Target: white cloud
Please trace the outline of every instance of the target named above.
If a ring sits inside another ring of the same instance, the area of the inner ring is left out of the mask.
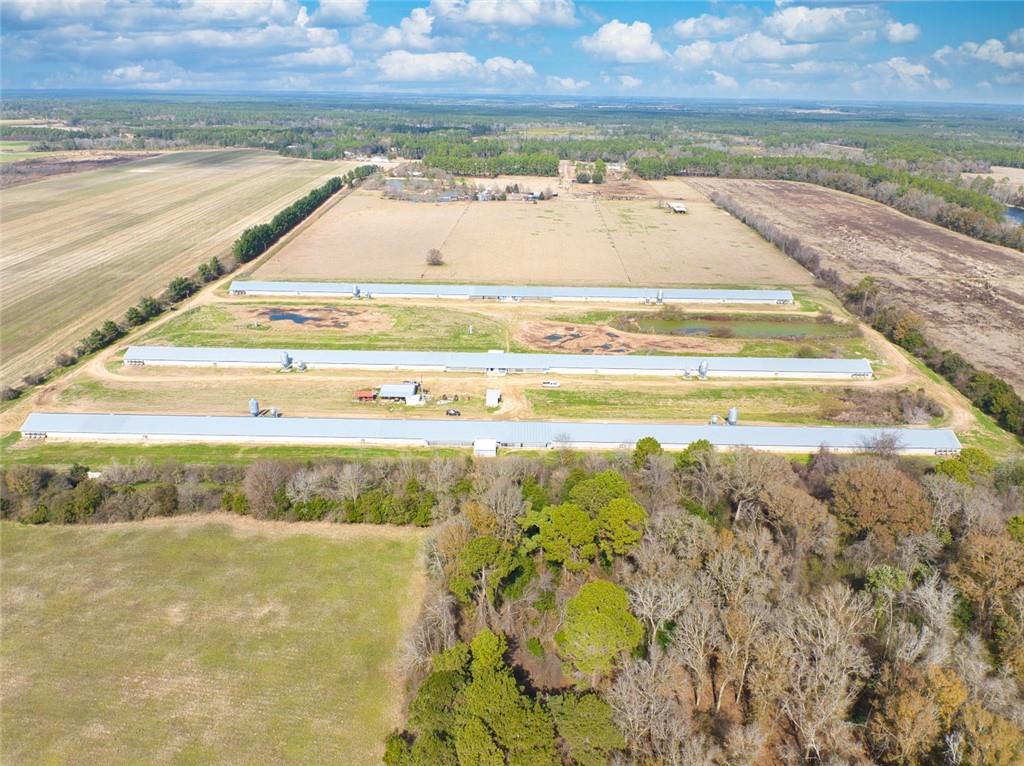
[[[510,80],[531,78],[537,75],[532,65],[520,59],[514,60],[501,56],[488,58],[483,65],[485,76],[489,79],[506,79]]]
[[[911,62],[906,57],[892,57],[886,61],[875,64],[872,69],[881,79],[881,86],[886,91],[894,91],[908,93],[916,93],[926,90],[947,90],[952,86],[948,79],[934,76],[930,68],[923,64]]]
[[[274,58],[275,62],[290,66],[298,66],[303,65],[320,67],[333,66],[345,67],[352,63],[353,57],[352,50],[343,44],[317,48],[280,55]]]
[[[615,19],[599,28],[594,34],[580,38],[579,43],[584,50],[595,56],[624,63],[644,63],[658,61],[666,58],[667,54],[653,38],[651,26],[647,22],[637,21],[630,24],[623,23]]]
[[[396,50],[385,54],[376,61],[383,80],[398,81],[433,81],[471,78],[478,75],[480,64],[474,56],[464,52],[412,53],[404,50]]]
[[[990,39],[979,45],[972,42],[966,42],[959,48],[976,60],[995,65],[1005,69],[1014,69],[1024,67],[1024,52],[1008,50],[1002,41],[995,39]]]
[[[911,23],[903,24],[896,21],[892,21],[887,24],[885,28],[885,35],[887,40],[892,43],[897,44],[913,42],[919,37],[921,31],[918,25]]]
[[[397,26],[382,27],[372,23],[356,27],[352,32],[352,42],[355,47],[381,49],[410,48],[421,50],[429,50],[436,46],[437,40],[431,36],[435,17],[426,8],[414,8],[407,17],[402,19]]]
[[[733,35],[747,31],[751,25],[751,20],[741,16],[732,16],[720,17],[707,14],[676,21],[672,28],[677,36],[685,39],[715,37]]]
[[[590,87],[591,83],[585,80],[578,80],[568,77],[547,76],[546,81],[549,88],[569,92],[576,92]]]
[[[132,64],[116,67],[105,72],[102,77],[103,81],[111,86],[153,90],[166,90],[186,87],[190,85],[186,72],[171,61],[147,61],[140,64]]]
[[[544,25],[559,26],[573,26],[576,22],[574,0],[432,0],[430,8],[438,15],[451,21],[472,24],[496,26],[528,27]]]
[[[690,44],[678,46],[673,55],[675,65],[683,69],[698,68],[713,62],[725,62],[737,64],[756,62],[779,62],[791,59],[804,58],[817,50],[819,45],[809,43],[798,43],[788,44],[776,38],[770,37],[759,31],[754,31],[730,40],[715,42],[700,40]]]
[[[217,23],[255,23],[270,22],[289,23],[295,20],[300,13],[305,14],[305,8],[297,5],[289,0],[234,0],[227,2],[220,0],[179,0],[178,6],[171,11],[190,20]]]
[[[715,55],[717,48],[716,44],[705,40],[701,40],[690,44],[678,46],[673,55],[674,62],[681,68],[695,68],[710,62]]]
[[[762,25],[765,32],[793,42],[814,42],[826,40],[848,40],[856,37],[861,41],[870,41],[878,28],[882,26],[885,17],[879,9],[872,7],[822,7],[792,6],[780,9],[764,20]]]
[[[367,0],[319,0],[319,7],[313,18],[318,22],[341,24],[354,24],[364,20],[366,16]]]
[[[992,38],[980,44],[972,41],[965,42],[955,49],[950,46],[944,46],[934,52],[933,58],[947,65],[957,62],[971,60],[993,65],[1008,70],[1024,69],[1024,51],[1013,50],[1019,46],[1024,47],[1024,28],[1012,31],[1008,37],[1009,46],[1000,40]]]
[[[402,50],[387,52],[376,61],[382,80],[403,82],[456,80],[465,81],[508,82],[536,77],[535,69],[527,62],[504,57],[492,57],[481,63],[475,56],[462,51],[424,53],[414,53]]]
[[[51,22],[56,19],[82,20],[101,16],[106,8],[106,0],[5,0],[0,6],[4,23],[12,23],[30,24]]]
[[[721,44],[720,49],[728,57],[742,62],[761,61],[780,61],[792,58],[799,58],[804,57],[816,51],[819,46],[811,43],[792,43],[788,44],[780,40],[769,36],[759,31],[755,31]]]
[[[734,89],[738,87],[738,81],[733,77],[715,70],[707,70],[705,73],[712,77],[714,86],[720,88]]]
[[[620,75],[618,78],[619,83],[623,88],[630,89],[634,89],[640,87],[643,83],[642,79],[629,75]]]

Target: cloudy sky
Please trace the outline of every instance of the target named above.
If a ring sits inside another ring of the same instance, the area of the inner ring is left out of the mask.
[[[545,94],[619,96],[949,100],[1024,103],[1024,5],[1020,2],[960,2],[836,3],[624,2],[572,0],[423,0],[416,2],[349,0],[2,0],[2,86],[6,89],[95,89],[169,91],[289,91]]]

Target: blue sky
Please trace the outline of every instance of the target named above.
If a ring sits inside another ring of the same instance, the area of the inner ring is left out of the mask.
[[[2,84],[4,88],[265,92],[387,92],[734,98],[772,98],[1024,102],[1024,2],[886,3],[587,2],[570,0],[422,0],[418,2],[381,2],[362,0],[2,0]]]

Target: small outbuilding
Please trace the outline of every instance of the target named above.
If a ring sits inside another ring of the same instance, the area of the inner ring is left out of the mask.
[[[360,402],[368,402],[373,401],[376,397],[374,391],[369,389],[362,389],[354,392],[354,399]]]
[[[494,439],[476,439],[473,443],[473,452],[476,457],[497,457],[498,440]]]
[[[501,391],[498,389],[487,389],[485,395],[485,406],[488,408],[496,408],[500,405],[501,399]]]
[[[402,383],[400,384],[385,384],[380,387],[377,395],[379,399],[392,401],[399,400],[404,401],[417,396],[419,389],[418,383]]]

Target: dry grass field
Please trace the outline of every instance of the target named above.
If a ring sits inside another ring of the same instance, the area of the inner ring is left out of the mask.
[[[794,182],[703,179],[692,182],[707,192],[720,190],[823,252],[823,265],[836,269],[846,281],[854,282],[868,274],[878,278],[905,305],[924,318],[928,335],[938,346],[954,350],[982,368],[997,373],[1024,393],[1024,254],[967,237],[904,215],[877,203],[829,189]]]
[[[997,182],[1005,180],[1018,187],[1024,187],[1024,168],[1019,168],[1000,166],[992,166],[990,173],[961,173],[965,178],[984,177],[992,178]]]
[[[214,255],[226,256],[233,238],[245,227],[265,220],[313,186],[353,164],[290,159],[252,149],[176,153],[99,170],[56,177],[3,191],[0,202],[3,232],[0,256],[0,319],[3,355],[0,382],[12,385],[23,375],[49,366],[55,357],[106,319],[115,318],[144,295],[157,293],[174,277],[190,272],[196,265]]]
[[[812,283],[808,273],[683,182],[650,185],[649,197],[641,199],[604,199],[591,194],[568,194],[536,205],[519,201],[493,202],[417,203],[385,200],[378,191],[358,190],[328,212],[254,272],[258,279],[315,279],[468,281],[567,284],[718,285],[798,287]],[[658,204],[659,195],[685,199],[691,213],[677,216]],[[446,265],[429,268],[424,261],[427,250],[435,247],[442,251]]]
[[[285,524],[217,514],[105,525],[28,527],[1,522],[3,638],[0,654],[0,704],[3,734],[0,758],[4,764],[379,764],[385,736],[399,721],[396,655],[401,635],[412,624],[422,587],[420,565],[421,530],[326,524]]]

